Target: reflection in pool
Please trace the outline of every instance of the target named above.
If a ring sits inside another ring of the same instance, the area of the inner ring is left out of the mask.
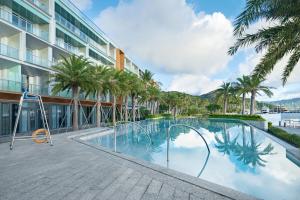
[[[141,121],[140,125],[144,126],[150,134],[150,138],[138,126],[131,124],[118,126],[117,131],[117,143],[116,150],[125,154],[182,172],[196,177],[200,175],[200,178],[261,198],[268,199],[297,199],[300,194],[300,168],[295,164],[286,158],[286,149],[265,135],[263,131],[232,120],[220,120],[179,119],[181,120],[149,120]],[[191,129],[184,127],[178,127],[172,128],[170,133],[169,162],[167,162],[167,146],[166,133],[169,126],[177,123],[189,125],[196,128],[204,137],[208,144],[211,152],[206,163],[208,153],[205,144],[198,134]],[[114,149],[114,134],[104,136],[91,139],[89,142],[109,148]]]

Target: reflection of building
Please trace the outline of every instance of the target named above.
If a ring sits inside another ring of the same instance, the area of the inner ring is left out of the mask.
[[[73,54],[86,56],[91,62],[98,64],[103,64],[123,70],[129,71],[138,75],[143,73],[133,61],[109,39],[104,34],[101,30],[82,13],[68,0],[0,0],[0,114],[0,135],[7,135],[11,133],[14,120],[18,108],[17,104],[22,90],[28,89],[30,93],[42,95],[49,121],[50,128],[54,129],[71,126],[70,104],[71,91],[64,91],[55,96],[51,95],[51,84],[48,83],[49,79],[49,74],[54,73],[51,66],[56,64],[62,60],[61,55],[66,56]],[[20,124],[18,128],[18,132],[29,132],[40,127],[41,122],[38,110],[38,106],[32,103],[27,103],[21,114]],[[94,123],[96,117],[91,113],[92,107],[95,102],[95,98],[92,94],[86,98],[84,94],[81,94],[83,108],[80,112],[79,121],[80,125],[84,123],[83,112],[87,116],[91,114],[92,116],[89,123]],[[104,105],[109,106],[110,97],[102,97]],[[67,114],[65,122],[63,122],[64,115]]]

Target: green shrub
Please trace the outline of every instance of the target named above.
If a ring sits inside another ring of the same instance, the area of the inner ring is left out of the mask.
[[[162,117],[167,118],[172,118],[173,116],[173,115],[169,113],[168,113],[161,114]]]
[[[298,148],[300,148],[300,136],[299,136],[295,134],[290,134],[283,130],[279,128],[275,127],[269,127],[269,128],[268,132],[273,135],[293,145],[297,147]]]
[[[141,118],[146,118],[149,114],[150,116],[150,111],[144,107],[143,106],[140,110]]]
[[[149,114],[145,117],[149,119],[159,118],[162,118],[162,115],[158,114],[151,115],[153,114]]]
[[[272,123],[270,122],[268,122],[268,128],[270,129],[272,127]]]
[[[264,121],[266,120],[259,115],[243,115],[231,114],[233,115],[229,114],[211,114],[207,117],[212,118],[223,118],[234,119],[247,120],[251,120]]]

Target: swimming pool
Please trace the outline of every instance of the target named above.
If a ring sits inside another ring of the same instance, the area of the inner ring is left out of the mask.
[[[116,151],[156,164],[166,167],[224,186],[252,195],[259,198],[270,199],[299,199],[300,193],[300,169],[297,165],[287,158],[285,148],[271,139],[262,131],[237,121],[232,120],[212,119],[207,120],[197,119],[181,119],[179,120],[147,120],[139,122],[142,127],[133,124],[121,125],[117,127]],[[87,141],[95,145],[100,145],[114,150],[115,146],[114,138],[114,134],[110,134],[99,137],[95,137]],[[167,129],[173,124],[185,124],[196,128],[203,136],[207,142],[210,150],[209,154],[203,140],[195,131],[187,127],[179,126],[171,128],[170,132],[169,155],[169,160],[167,163]]]

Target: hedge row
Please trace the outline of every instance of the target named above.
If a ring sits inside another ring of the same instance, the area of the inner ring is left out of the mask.
[[[273,135],[293,145],[297,147],[298,148],[300,148],[300,137],[299,135],[287,133],[287,132],[279,128],[270,126],[268,132]]]
[[[232,119],[247,120],[251,120],[264,121],[266,120],[259,115],[246,115],[230,114],[211,114],[207,117],[212,118],[223,118]]]

